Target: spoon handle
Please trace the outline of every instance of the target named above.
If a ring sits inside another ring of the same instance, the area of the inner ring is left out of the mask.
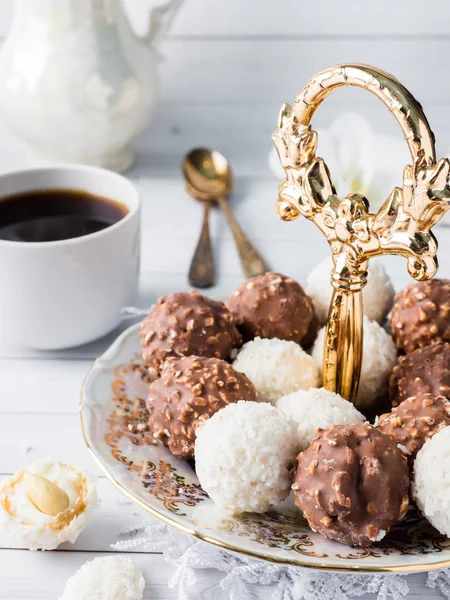
[[[269,266],[257,251],[241,228],[230,208],[228,201],[224,196],[217,199],[218,204],[225,214],[232,231],[235,240],[243,270],[247,278],[249,278],[263,274],[270,270]]]
[[[189,282],[193,287],[204,288],[212,287],[215,282],[215,272],[211,241],[209,231],[209,219],[210,203],[205,200],[204,207],[203,222],[200,237],[191,262],[188,276]]]

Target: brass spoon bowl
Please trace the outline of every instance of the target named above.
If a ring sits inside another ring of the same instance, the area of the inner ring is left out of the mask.
[[[217,151],[204,148],[195,148],[185,156],[183,163],[183,172],[187,189],[190,195],[196,199],[204,202],[204,216],[202,229],[199,241],[192,260],[189,272],[189,282],[196,287],[211,287],[214,283],[215,275],[208,221],[210,205],[216,202],[226,215],[235,240],[243,270],[247,278],[260,275],[270,270],[267,264],[253,246],[234,217],[227,200],[232,188],[233,180],[231,168],[225,157]]]

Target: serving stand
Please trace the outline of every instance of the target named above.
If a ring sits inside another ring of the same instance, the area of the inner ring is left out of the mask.
[[[333,259],[331,278],[333,293],[326,330],[323,366],[323,385],[355,403],[361,369],[363,340],[362,318],[363,308],[361,291],[366,283],[369,259],[386,254],[399,254],[407,259],[408,272],[416,281],[432,278],[437,270],[437,242],[430,230],[449,208],[450,190],[447,186],[450,164],[446,158],[436,160],[433,134],[419,103],[393,76],[369,66],[349,64],[326,69],[311,79],[296,98],[292,108],[286,104],[282,107],[278,128],[273,136],[286,176],[280,186],[277,208],[280,217],[289,221],[302,215],[315,222],[330,243]],[[218,509],[202,489],[191,463],[173,456],[168,449],[156,443],[144,426],[149,418],[145,404],[149,379],[140,354],[139,325],[134,325],[122,334],[92,368],[83,384],[80,407],[82,429],[88,448],[108,479],[126,496],[151,514],[182,531],[227,549],[276,562],[319,569],[351,571],[417,571],[450,566],[450,540],[436,531],[413,510],[381,541],[368,548],[350,547],[330,541],[311,531],[290,499],[261,515],[250,513],[234,517]],[[388,108],[399,122],[411,153],[411,165],[405,166],[402,187],[395,187],[376,215],[369,213],[369,201],[357,193],[338,199],[326,163],[316,156],[317,133],[311,129],[311,119],[320,104],[331,92],[345,85],[361,87],[375,94]]]

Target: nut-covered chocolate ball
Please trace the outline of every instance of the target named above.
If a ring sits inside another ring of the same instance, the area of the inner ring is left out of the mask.
[[[313,316],[310,322],[308,329],[306,333],[301,341],[301,344],[304,349],[309,350],[316,340],[320,329],[319,322],[313,308]]]
[[[226,362],[221,359],[193,356],[179,358],[171,357],[164,363],[160,377],[151,383],[146,403],[150,414],[149,425],[152,436],[166,445],[173,454],[185,458],[193,458],[196,430],[206,420],[219,410],[227,405],[241,400],[256,401],[257,397],[255,387],[245,375],[236,371]]]
[[[243,335],[244,341],[250,341],[256,337],[267,338],[276,338],[310,345],[314,340],[318,326],[311,299],[306,295],[300,284],[288,277],[277,273],[270,272],[250,279],[235,290],[228,301],[227,306],[234,316],[238,327]]]
[[[292,489],[295,495],[295,501],[312,529],[328,538],[350,545],[367,546],[382,539],[392,526],[406,514],[409,501],[409,471],[406,458],[398,448],[395,440],[366,422],[358,425],[335,425],[325,430],[320,429],[310,446],[298,456]]]
[[[390,412],[379,417],[378,426],[383,433],[393,436],[398,444],[404,448],[408,455],[408,460],[411,467],[418,452],[425,443],[429,439],[442,428],[450,425],[450,401],[442,396],[434,396],[430,394],[419,394],[405,400]]]
[[[450,343],[437,343],[423,348],[419,348],[408,354],[400,357],[390,376],[390,394],[392,405],[397,406],[409,397],[422,393],[427,393],[437,396],[441,395],[450,399]]]
[[[397,294],[389,322],[393,338],[398,348],[408,353],[418,348],[427,346],[436,342],[450,341],[450,281],[445,279],[434,279],[411,284]]]
[[[142,321],[140,336],[144,361],[150,372],[154,377],[159,372],[164,361],[171,356],[185,356],[194,355],[227,359],[234,348],[241,345],[241,336],[236,327],[234,319],[224,303],[207,298],[196,291],[176,293],[160,298],[147,317]]]

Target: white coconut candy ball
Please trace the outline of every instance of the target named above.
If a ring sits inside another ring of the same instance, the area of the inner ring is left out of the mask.
[[[239,514],[247,511],[261,513],[267,511],[270,506],[279,503],[289,495],[291,484],[291,476],[290,471],[300,450],[299,436],[295,423],[288,417],[269,404],[244,401],[229,405],[217,412],[198,429],[195,448],[196,471],[202,487],[209,495],[217,506],[231,513]]]
[[[337,394],[323,388],[317,389],[300,390],[279,399],[276,407],[295,421],[299,432],[302,451],[307,448],[315,436],[318,428],[326,429],[333,425],[358,424],[366,420],[364,416],[356,409],[354,405]]]
[[[258,337],[244,344],[233,363],[233,368],[245,374],[255,386],[260,401],[275,404],[280,397],[301,389],[308,389],[312,387],[317,387],[321,384],[319,367],[311,356],[304,351],[298,344],[292,341],[281,340],[276,338],[266,339]]]
[[[60,600],[142,600],[145,582],[141,572],[129,557],[122,556],[99,557],[84,564],[76,573],[69,578]]]
[[[364,317],[363,322],[363,354],[360,383],[357,398],[357,404],[361,407],[370,407],[376,398],[386,395],[388,390],[389,377],[397,361],[397,352],[396,347],[390,335],[376,322]],[[322,365],[324,345],[325,328],[322,328],[319,332],[311,354],[318,364]]]
[[[369,263],[368,280],[366,285],[363,290],[364,314],[371,320],[379,323],[383,323],[392,307],[394,300],[395,292],[390,279],[382,263],[378,260],[372,259]],[[328,256],[313,269],[308,276],[305,291],[312,298],[316,315],[321,325],[324,325],[327,319],[332,293],[332,287],[330,283],[330,276],[333,266],[332,258]]]
[[[412,486],[412,496],[421,512],[440,533],[450,538],[450,427],[445,427],[426,442],[415,458]]]
[[[82,470],[58,461],[46,459],[35,462],[6,480],[0,487],[0,538],[7,547],[23,547],[33,550],[53,550],[66,541],[74,543],[88,522],[92,512],[98,502],[95,482]]]

